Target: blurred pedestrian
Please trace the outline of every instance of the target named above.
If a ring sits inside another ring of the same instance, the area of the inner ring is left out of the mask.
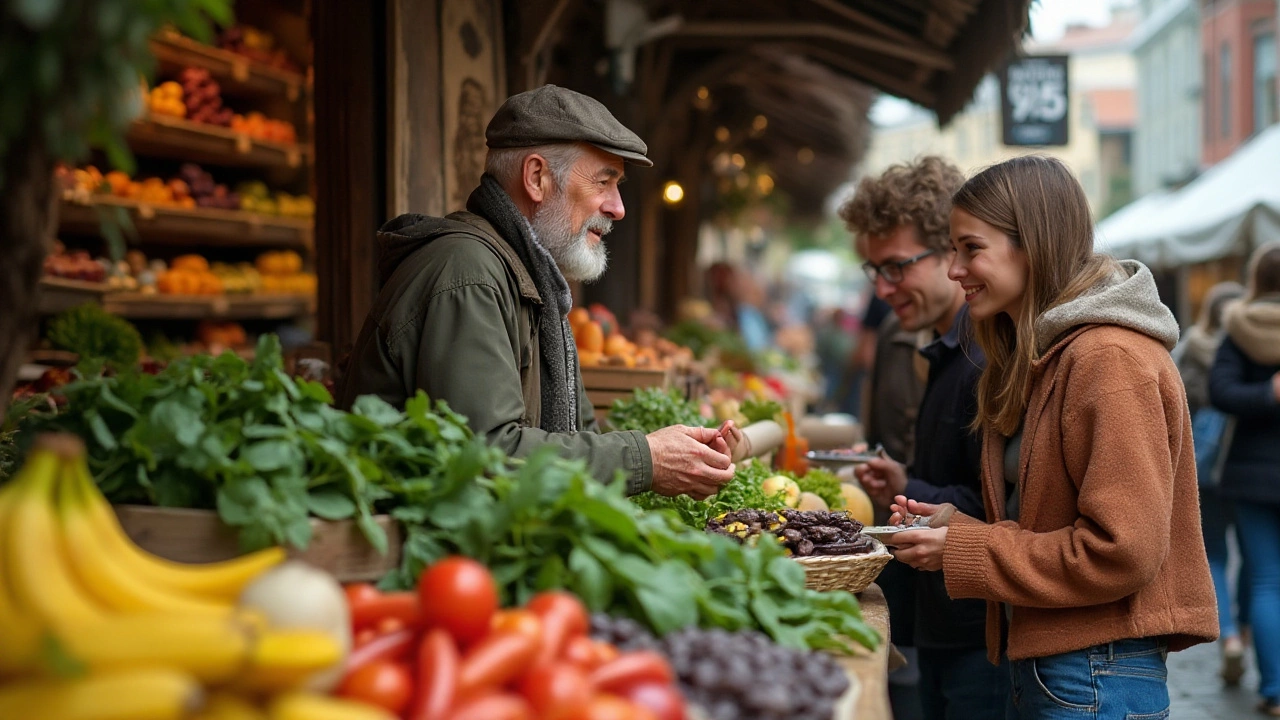
[[[1255,250],[1249,265],[1247,293],[1243,301],[1227,308],[1225,320],[1226,336],[1217,351],[1209,381],[1210,401],[1219,409],[1237,418],[1222,474],[1221,493],[1234,504],[1250,592],[1249,606],[1254,648],[1260,676],[1261,713],[1280,718],[1280,243],[1270,243]]]
[[[1011,717],[1027,720],[1086,717],[1095,720],[1167,717],[1170,705],[1165,661],[1167,652],[1214,640],[1218,634],[1215,597],[1200,529],[1190,418],[1184,388],[1168,351],[1178,340],[1178,325],[1159,297],[1152,273],[1141,264],[1094,253],[1092,216],[1081,185],[1061,161],[1038,155],[1008,160],[975,174],[955,195],[949,230],[955,251],[949,275],[962,285],[987,364],[978,386],[978,424],[983,432],[983,485],[987,523],[957,512],[947,527],[906,531],[895,536],[897,558],[923,570],[943,569],[951,597],[987,599],[986,639],[990,659],[1009,658],[1012,672]],[[939,508],[900,496],[895,509],[899,516],[934,514]]]
[[[1241,629],[1248,621],[1247,581],[1242,585],[1239,570],[1235,581],[1228,577],[1228,536],[1235,531],[1232,507],[1220,492],[1223,452],[1223,441],[1227,439],[1229,422],[1226,415],[1209,404],[1209,372],[1222,337],[1223,313],[1228,304],[1244,294],[1245,288],[1236,282],[1224,282],[1211,287],[1203,301],[1197,322],[1188,329],[1174,354],[1185,387],[1192,420],[1201,508],[1201,525],[1217,599],[1220,638],[1223,661],[1220,673],[1227,687],[1238,687],[1244,671]],[[1239,594],[1239,614],[1234,609],[1233,598]]]

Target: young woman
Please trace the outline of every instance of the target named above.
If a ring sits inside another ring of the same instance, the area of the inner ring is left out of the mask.
[[[1228,308],[1225,316],[1226,336],[1218,350],[1209,378],[1210,402],[1221,410],[1235,416],[1237,421],[1222,473],[1221,495],[1233,501],[1244,558],[1242,570],[1250,588],[1249,608],[1263,700],[1258,710],[1272,717],[1280,717],[1280,242],[1259,247],[1250,262],[1248,293],[1244,302]]]
[[[1186,390],[1197,449],[1197,476],[1200,493],[1201,526],[1217,598],[1222,664],[1220,673],[1227,687],[1238,687],[1244,673],[1242,629],[1249,621],[1249,589],[1247,576],[1237,567],[1234,579],[1228,573],[1228,535],[1238,537],[1231,502],[1224,498],[1220,490],[1222,464],[1223,414],[1209,406],[1209,374],[1219,345],[1223,338],[1223,318],[1226,307],[1245,293],[1245,288],[1237,282],[1221,282],[1209,289],[1202,302],[1197,322],[1188,328],[1173,354]],[[1233,608],[1233,598],[1239,596],[1239,614]]]
[[[987,651],[993,663],[1004,653],[1012,663],[1011,717],[1039,720],[1059,718],[1121,720],[1167,718],[1169,706],[1165,654],[1217,638],[1216,600],[1201,535],[1190,417],[1183,386],[1168,350],[1176,344],[1179,329],[1171,313],[1160,303],[1152,275],[1143,265],[1094,254],[1091,213],[1080,185],[1060,161],[1043,157],[1022,157],[990,167],[969,180],[954,197],[950,231],[955,253],[949,276],[963,286],[987,365],[978,386],[978,424],[983,436],[983,488],[987,523],[958,513],[947,528],[903,532],[895,537],[898,558],[921,569],[943,569],[951,597],[987,599]],[[899,496],[897,515],[930,514],[935,509]]]

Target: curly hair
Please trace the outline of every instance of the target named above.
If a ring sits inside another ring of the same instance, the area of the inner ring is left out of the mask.
[[[920,241],[926,248],[944,250],[950,248],[949,223],[952,196],[965,182],[964,174],[956,167],[938,156],[924,156],[909,164],[898,164],[888,167],[879,177],[863,179],[858,185],[854,195],[839,208],[839,215],[845,222],[848,229],[858,237],[886,235],[900,226],[910,224],[917,228]]]

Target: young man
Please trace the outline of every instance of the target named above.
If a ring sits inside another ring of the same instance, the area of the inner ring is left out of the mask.
[[[572,303],[568,280],[591,281],[602,276],[608,260],[603,238],[626,213],[618,189],[627,162],[651,167],[645,143],[610,114],[597,100],[548,84],[508,98],[486,128],[488,154],[482,182],[467,201],[467,210],[442,218],[411,214],[392,219],[379,231],[381,292],[362,328],[338,391],[338,405],[349,408],[359,395],[375,394],[399,408],[420,389],[465,416],[476,434],[518,458],[545,446],[555,447],[562,456],[584,460],[595,478],[608,483],[621,471],[629,494],[651,489],[665,495],[687,494],[702,499],[733,478],[732,454],[741,432],[730,423],[717,429],[672,426],[646,435],[637,431],[600,433],[584,390],[574,341],[566,317]]]
[[[965,182],[961,171],[938,157],[924,157],[912,164],[891,166],[881,176],[861,181],[853,198],[841,208],[841,215],[865,249],[865,268],[878,296],[890,305],[904,331],[931,331],[935,340],[919,351],[929,362],[928,379],[916,421],[915,450],[908,466],[891,459],[876,460],[858,468],[855,473],[875,503],[887,508],[900,493],[932,503],[951,502],[965,513],[982,513],[979,437],[969,429],[976,413],[975,388],[984,360],[972,337],[962,288],[947,277],[952,251],[948,233],[952,194]],[[1004,720],[1011,679],[1007,667],[995,667],[985,660],[985,603],[971,600],[953,601],[948,597],[941,572],[919,572],[916,579],[915,644],[919,658],[921,700],[925,717],[935,720]]]

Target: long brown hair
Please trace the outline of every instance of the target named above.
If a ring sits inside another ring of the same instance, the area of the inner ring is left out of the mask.
[[[1016,248],[1026,255],[1028,269],[1022,311],[1017,319],[1002,313],[974,324],[976,338],[988,361],[978,385],[978,412],[974,426],[991,428],[1010,437],[1020,428],[1028,404],[1032,378],[1032,364],[1040,357],[1035,329],[1036,320],[1047,310],[1084,293],[1115,270],[1115,260],[1093,251],[1093,222],[1086,197],[1078,181],[1060,160],[1035,155],[1016,158],[988,167],[967,181],[953,197],[953,205],[1005,233]]]
[[[1249,260],[1247,272],[1248,280],[1248,293],[1246,297],[1247,302],[1262,296],[1280,293],[1280,241],[1272,241],[1261,245],[1256,249]]]

